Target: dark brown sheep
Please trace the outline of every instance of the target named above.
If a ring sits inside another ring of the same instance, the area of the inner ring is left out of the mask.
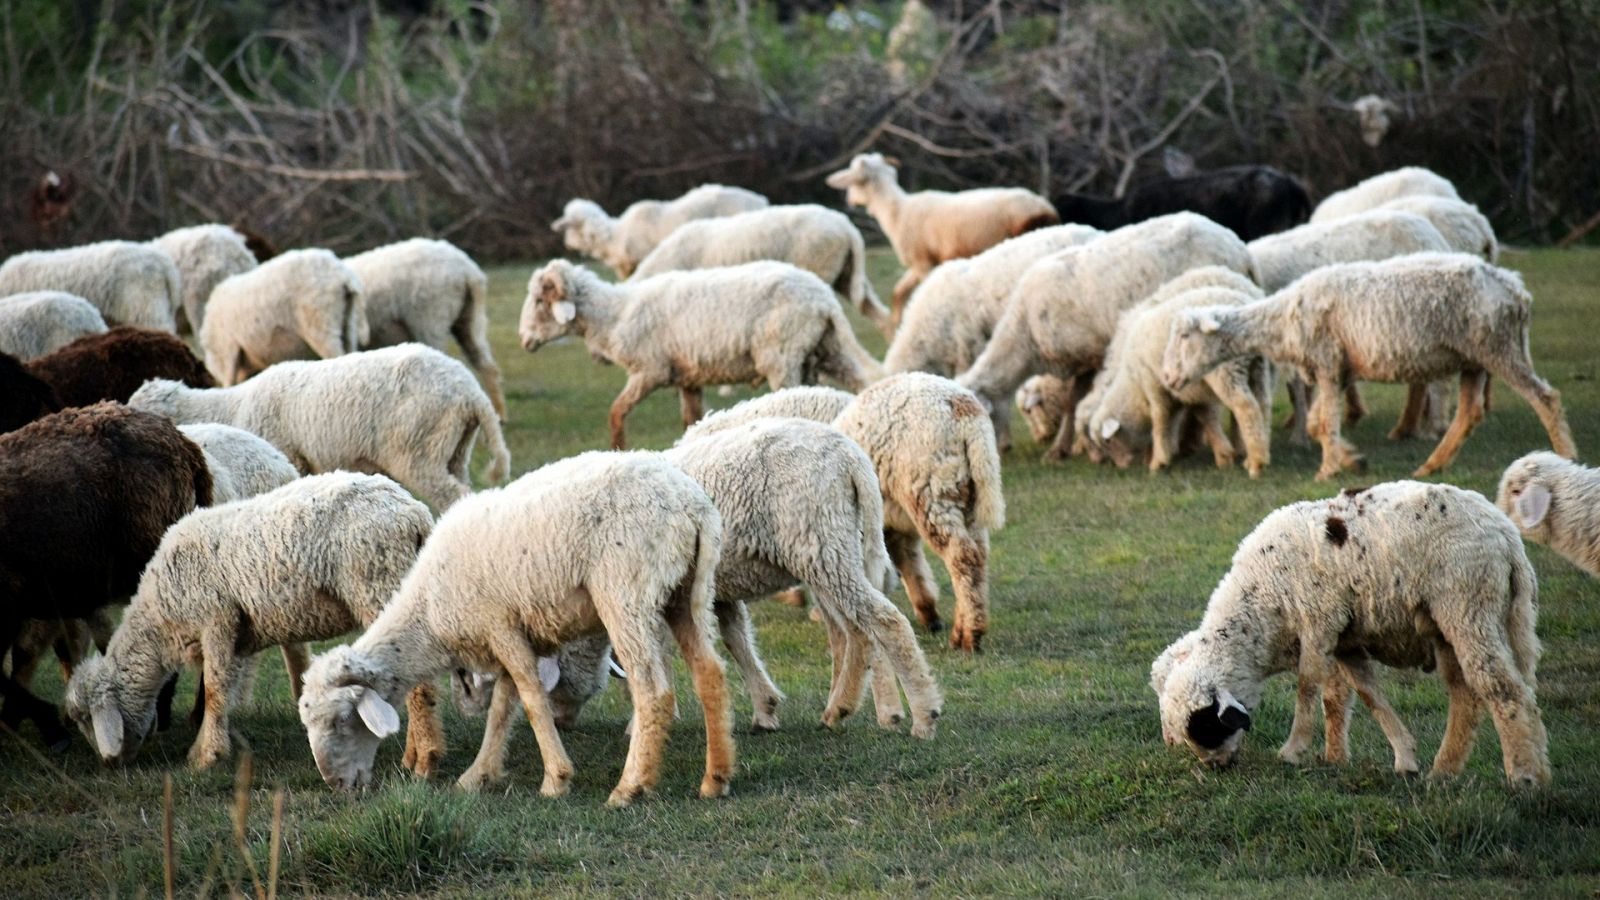
[[[118,326],[104,333],[85,336],[27,364],[28,371],[53,387],[62,407],[86,406],[105,400],[125,402],[146,380],[156,378],[176,380],[195,388],[215,387],[215,381],[187,345],[173,334],[156,330],[129,326]]]
[[[10,355],[0,352],[0,433],[9,432],[60,409],[62,405],[51,385],[30,373],[25,363]]]
[[[83,618],[113,601],[130,596],[168,526],[194,508],[211,504],[212,482],[202,452],[167,419],[110,402],[50,415],[0,437],[0,656],[9,649],[26,618]],[[0,675],[0,694],[5,698],[0,723],[14,729],[26,718],[34,721],[46,743],[57,747],[68,738],[53,708],[7,675]]]

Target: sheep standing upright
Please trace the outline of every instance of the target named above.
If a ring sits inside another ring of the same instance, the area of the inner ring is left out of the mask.
[[[85,406],[104,400],[126,402],[138,388],[151,379],[172,379],[194,388],[215,387],[215,381],[186,343],[172,333],[128,326],[118,326],[104,333],[84,337],[28,364],[30,372],[52,385],[63,407]]]
[[[105,332],[108,327],[98,310],[83,298],[62,291],[33,291],[0,298],[0,352],[14,356],[25,362],[51,352],[81,337]]]
[[[602,261],[614,270],[619,278],[625,279],[631,276],[638,265],[666,238],[681,226],[694,220],[730,216],[767,207],[766,197],[742,188],[708,184],[699,186],[670,201],[644,200],[633,203],[619,217],[611,218],[598,204],[586,199],[573,199],[566,204],[562,216],[552,223],[552,229],[563,236],[566,247]]]
[[[1168,744],[1187,744],[1202,761],[1221,766],[1234,761],[1267,677],[1293,667],[1298,675],[1297,720],[1313,721],[1316,692],[1341,660],[1370,658],[1389,665],[1412,667],[1436,661],[1450,695],[1448,725],[1432,769],[1435,776],[1459,774],[1467,760],[1485,706],[1499,733],[1507,779],[1519,787],[1549,782],[1548,743],[1535,696],[1535,669],[1540,650],[1535,632],[1537,581],[1515,527],[1483,496],[1448,485],[1401,481],[1344,493],[1329,500],[1296,503],[1272,513],[1241,543],[1230,570],[1212,594],[1191,653],[1170,667],[1160,699],[1161,726]]]
[[[855,155],[849,167],[826,176],[828,186],[845,190],[848,205],[865,207],[884,231],[906,271],[895,285],[892,298],[892,321],[897,326],[912,291],[935,266],[948,260],[973,256],[1007,239],[1061,221],[1051,204],[1034,192],[1019,188],[986,188],[958,192],[922,191],[911,195],[898,185],[896,166],[879,153]]]
[[[225,279],[257,267],[257,259],[246,243],[244,235],[230,227],[219,224],[207,224],[172,230],[149,242],[172,257],[180,274],[182,293],[178,307],[180,328],[198,334],[203,321],[207,302],[213,289]]]
[[[1320,223],[1374,209],[1399,197],[1421,195],[1443,197],[1459,201],[1460,197],[1452,182],[1425,168],[1410,166],[1374,175],[1351,187],[1329,195],[1313,210],[1309,222]]]
[[[415,341],[444,351],[452,335],[470,366],[477,372],[502,422],[507,416],[500,374],[488,342],[487,276],[466,253],[448,242],[418,238],[373,249],[343,260],[357,277],[362,288],[370,337],[361,341],[361,350]]]
[[[98,309],[108,325],[124,324],[174,332],[176,328],[175,311],[181,299],[181,278],[172,258],[160,249],[144,244],[125,241],[109,241],[58,250],[24,252],[9,257],[0,267],[0,297],[31,291],[62,291],[82,297]]]
[[[410,687],[459,668],[498,675],[479,756],[458,782],[471,791],[503,779],[506,738],[514,703],[519,699],[536,736],[544,771],[541,795],[558,796],[567,793],[574,769],[556,729],[537,659],[565,642],[605,631],[627,673],[637,719],[625,765],[608,804],[625,806],[655,786],[674,707],[665,635],[677,639],[705,715],[707,751],[702,797],[726,795],[733,770],[732,726],[723,664],[713,647],[715,578],[723,538],[718,512],[703,490],[685,474],[653,454],[588,453],[542,467],[505,488],[480,491],[443,514],[400,589],[360,639],[315,658],[307,672],[299,709],[319,771],[330,786],[351,789],[370,782],[378,741],[399,729],[394,703]]]
[[[225,279],[212,291],[198,335],[207,367],[222,386],[232,386],[280,361],[319,358],[326,359],[357,351],[370,338],[363,287],[355,273],[328,250],[304,249],[286,252],[249,271]]]
[[[1600,470],[1585,467],[1548,452],[1535,452],[1522,457],[1507,467],[1500,481],[1496,504],[1519,528],[1525,538],[1548,546],[1593,576],[1600,577]]]
[[[1467,202],[1436,195],[1420,194],[1399,197],[1383,204],[1376,209],[1411,213],[1429,220],[1445,239],[1451,250],[1483,257],[1486,261],[1497,262],[1499,247],[1493,227],[1477,207]]]
[[[879,373],[877,365],[859,344],[831,290],[814,275],[784,263],[761,262],[723,268],[671,273],[613,286],[585,269],[558,259],[533,273],[518,329],[523,347],[531,352],[564,334],[581,334],[593,355],[620,363],[630,374],[626,385],[611,407],[608,421],[613,449],[625,446],[624,418],[643,398],[658,387],[676,384],[682,391],[684,424],[689,426],[700,418],[703,386],[765,380],[772,389],[815,382],[818,375],[826,374],[857,390]]]
[[[1451,428],[1415,475],[1429,475],[1447,466],[1483,415],[1488,375],[1499,376],[1535,409],[1557,453],[1571,458],[1576,451],[1557,391],[1535,373],[1527,348],[1531,299],[1517,274],[1464,254],[1415,254],[1375,263],[1345,263],[1316,270],[1274,295],[1243,306],[1188,310],[1175,321],[1163,361],[1163,383],[1177,391],[1223,362],[1249,355],[1263,355],[1313,375],[1317,394],[1311,413],[1312,434],[1322,443],[1323,459],[1316,478],[1323,481],[1359,464],[1361,457],[1340,435],[1340,405],[1346,386],[1356,379],[1418,384],[1460,374],[1460,398]]]

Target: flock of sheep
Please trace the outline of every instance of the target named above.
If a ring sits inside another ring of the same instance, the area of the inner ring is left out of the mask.
[[[1459,772],[1485,707],[1494,719],[1513,783],[1547,782],[1546,741],[1534,695],[1536,583],[1521,539],[1542,541],[1600,575],[1600,473],[1580,468],[1557,393],[1535,373],[1528,352],[1529,296],[1517,275],[1501,268],[1489,223],[1440,176],[1414,167],[1381,175],[1325,199],[1305,224],[1247,242],[1212,219],[1245,220],[1252,210],[1176,212],[1103,230],[1060,222],[1051,203],[1023,189],[906,193],[889,159],[866,153],[826,180],[877,219],[906,269],[886,307],[867,281],[864,239],[845,214],[819,206],[775,206],[748,190],[707,185],[669,202],[639,202],[615,219],[589,200],[572,200],[554,225],[570,247],[607,263],[623,281],[559,260],[532,273],[517,332],[526,351],[571,334],[629,376],[608,417],[612,451],[585,453],[474,493],[467,465],[480,432],[490,449],[489,483],[509,475],[501,376],[488,346],[484,272],[445,241],[410,240],[344,259],[310,248],[259,261],[236,232],[217,224],[183,229],[146,243],[116,242],[14,256],[0,266],[0,639],[5,726],[31,719],[48,745],[67,741],[55,709],[26,687],[43,654],[52,649],[69,675],[64,709],[107,762],[128,761],[154,729],[168,727],[178,669],[199,667],[191,764],[204,768],[229,754],[228,710],[249,696],[259,651],[281,647],[318,771],[336,789],[370,784],[378,745],[408,720],[404,766],[427,777],[444,759],[436,679],[446,677],[462,710],[487,716],[482,748],[458,783],[473,790],[503,778],[507,731],[519,703],[539,742],[545,796],[565,793],[574,772],[558,734],[617,671],[632,695],[631,745],[611,803],[623,806],[655,786],[675,709],[668,647],[678,645],[705,714],[705,797],[727,794],[735,765],[729,691],[713,636],[720,635],[750,695],[755,729],[776,729],[783,694],[764,668],[745,603],[773,594],[813,607],[829,638],[833,677],[822,721],[836,726],[871,694],[878,724],[931,739],[944,701],[908,620],[888,598],[898,574],[923,627],[944,628],[924,543],[942,559],[955,591],[951,646],[976,652],[988,628],[989,533],[1005,523],[1000,467],[1011,397],[1050,458],[1073,454],[1160,469],[1198,440],[1231,467],[1240,441],[1250,477],[1270,464],[1273,383],[1283,376],[1294,407],[1290,439],[1321,442],[1323,480],[1361,463],[1339,427],[1362,413],[1357,381],[1403,382],[1411,393],[1394,437],[1445,432],[1418,475],[1444,469],[1487,409],[1491,374],[1532,403],[1557,452],[1531,454],[1506,470],[1497,504],[1449,485],[1395,482],[1279,509],[1245,539],[1195,631],[1174,642],[1151,668],[1165,738],[1216,764],[1232,761],[1269,675],[1293,669],[1300,687],[1285,759],[1306,755],[1322,698],[1328,760],[1343,761],[1352,687],[1378,716],[1400,772],[1416,772],[1415,742],[1384,699],[1370,663],[1439,669],[1450,690],[1449,726],[1433,770]],[[686,434],[665,453],[623,452],[628,411],[661,386],[680,391]],[[772,392],[704,417],[704,388],[764,382]],[[855,339],[847,305],[892,337],[881,363]],[[360,638],[311,660],[304,645],[360,630]],[[107,608],[132,597],[115,629]],[[472,369],[441,352],[452,339]],[[177,334],[192,331],[205,364]],[[1447,382],[1461,383],[1453,419]]]

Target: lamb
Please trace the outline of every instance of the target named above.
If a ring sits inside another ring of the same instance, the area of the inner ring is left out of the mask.
[[[134,592],[140,574],[168,527],[192,509],[212,503],[212,482],[201,451],[163,418],[112,403],[58,412],[0,437],[0,534],[0,592],[8,601],[0,606],[0,656],[10,647],[25,619],[83,618]],[[47,745],[61,747],[68,737],[53,709],[8,675],[0,674],[0,691],[6,700],[0,723],[15,730],[24,718],[33,720]]]
[[[370,339],[363,285],[352,270],[326,249],[305,249],[286,252],[249,271],[223,280],[211,293],[199,335],[207,367],[223,387],[232,386],[280,361],[317,358],[327,359],[355,351]]]
[[[182,292],[177,311],[183,313],[178,322],[181,328],[198,334],[204,318],[207,301],[216,286],[228,277],[248,271],[256,267],[258,260],[247,244],[245,236],[231,227],[219,224],[204,224],[170,231],[152,240],[150,244],[171,256],[179,272]]]
[[[876,152],[855,155],[849,167],[826,176],[829,187],[845,190],[848,205],[865,207],[888,238],[906,272],[895,285],[892,297],[892,322],[897,325],[912,292],[933,267],[948,260],[974,256],[1006,239],[1062,221],[1050,203],[1034,192],[1019,188],[987,188],[957,192],[927,191],[909,194],[898,185],[897,165]]]
[[[644,200],[633,203],[619,217],[611,218],[598,204],[586,199],[573,199],[566,204],[562,216],[552,223],[552,229],[563,236],[566,247],[603,261],[623,280],[631,276],[638,265],[667,237],[683,225],[694,220],[730,216],[768,207],[768,199],[756,193],[742,188],[708,184],[698,187],[671,201]]]
[[[1460,400],[1450,429],[1416,475],[1425,476],[1446,467],[1481,418],[1488,375],[1500,376],[1536,410],[1558,454],[1571,458],[1576,452],[1557,392],[1534,371],[1527,349],[1531,299],[1518,275],[1468,255],[1428,253],[1377,262],[1339,264],[1319,269],[1263,300],[1233,308],[1202,308],[1184,312],[1174,324],[1163,362],[1163,383],[1178,391],[1219,364],[1242,356],[1263,355],[1314,376],[1317,395],[1311,414],[1314,435],[1323,445],[1323,461],[1316,478],[1326,480],[1360,463],[1360,457],[1340,435],[1339,405],[1346,384],[1357,379],[1418,384],[1460,373]]]
[[[874,384],[857,397],[816,388],[789,389],[749,400],[708,418],[685,434],[685,440],[766,416],[799,416],[826,421],[831,410],[832,424],[859,444],[873,461],[884,497],[885,542],[918,618],[931,633],[944,627],[937,607],[938,591],[923,553],[922,540],[931,545],[949,571],[956,598],[955,622],[950,637],[951,647],[977,652],[988,629],[988,533],[1003,527],[1005,515],[999,461],[993,432],[976,397],[950,380],[924,373],[901,373]]]
[[[1046,459],[1061,459],[1067,452],[1073,432],[1073,413],[1089,375],[1100,368],[1121,312],[1150,296],[1162,284],[1192,268],[1217,264],[1248,276],[1253,269],[1245,244],[1230,231],[1193,213],[1178,213],[1127,226],[1081,246],[1067,249],[1033,264],[1017,284],[992,339],[972,367],[956,381],[983,398],[990,410],[998,409],[1027,376],[1044,372],[1076,382],[1056,435],[1046,453]]]
[[[563,335],[580,333],[594,356],[618,362],[630,373],[625,387],[610,408],[609,422],[612,448],[625,446],[624,420],[633,407],[657,387],[674,384],[681,389],[683,420],[687,427],[700,419],[703,386],[764,380],[774,389],[814,382],[818,374],[827,374],[857,390],[877,375],[877,365],[862,349],[828,287],[812,274],[785,263],[761,262],[723,268],[667,274],[617,285],[608,284],[588,270],[559,259],[532,273],[518,331],[524,348],[530,352]]]
[[[181,278],[171,257],[160,249],[144,244],[124,241],[109,241],[58,250],[26,252],[14,255],[0,265],[0,296],[36,291],[61,291],[77,295],[94,305],[109,325],[125,324],[173,332],[176,328],[175,312],[181,297]]]
[[[25,362],[51,352],[81,337],[106,332],[107,325],[97,309],[82,297],[59,291],[33,291],[0,298],[0,352],[16,357]]]
[[[0,353],[0,434],[13,431],[61,409],[62,405],[52,386],[31,373],[21,361],[7,354]]]
[[[492,458],[484,477],[492,483],[506,478],[511,464],[496,414],[472,374],[461,363],[432,348],[414,343],[327,360],[279,363],[246,383],[229,388],[195,389],[161,378],[147,383],[129,399],[130,406],[156,412],[182,424],[213,422],[233,425],[262,436],[284,453],[302,474],[347,469],[374,472],[392,477],[439,511],[472,491],[467,468],[476,436],[481,428]]]
[[[1163,734],[1169,744],[1186,744],[1205,763],[1224,766],[1234,761],[1267,677],[1293,667],[1299,678],[1296,720],[1311,723],[1318,686],[1329,680],[1340,661],[1372,659],[1392,666],[1415,667],[1435,660],[1450,694],[1449,722],[1432,770],[1435,776],[1459,774],[1467,760],[1483,705],[1488,707],[1498,730],[1507,778],[1515,787],[1547,783],[1550,777],[1546,738],[1535,696],[1537,581],[1516,528],[1483,496],[1448,485],[1400,481],[1317,501],[1294,503],[1269,515],[1240,545],[1231,568],[1212,595],[1191,653],[1171,666],[1159,701]],[[1398,758],[1397,770],[1416,771],[1415,761]],[[1297,757],[1296,736],[1292,736],[1284,756]]]
[[[1450,181],[1427,169],[1413,166],[1401,168],[1373,176],[1349,188],[1330,194],[1313,210],[1309,221],[1314,224],[1321,223],[1371,210],[1401,196],[1428,195],[1460,200],[1459,193]]]
[[[1473,204],[1435,195],[1410,195],[1391,200],[1378,207],[1379,210],[1393,210],[1418,215],[1429,220],[1445,239],[1451,250],[1480,256],[1490,262],[1498,261],[1499,246],[1493,228],[1485,216]]]
[[[520,699],[537,739],[544,772],[540,794],[557,797],[568,792],[573,770],[556,729],[536,658],[576,638],[607,632],[627,673],[637,719],[622,776],[607,803],[623,807],[655,786],[674,705],[665,637],[670,628],[690,669],[705,716],[708,755],[700,792],[705,798],[726,795],[733,770],[732,724],[723,664],[712,644],[715,577],[723,540],[719,514],[704,490],[658,455],[590,452],[546,466],[501,489],[481,491],[445,512],[395,596],[361,638],[314,659],[306,675],[299,711],[320,773],[336,790],[370,783],[378,742],[399,728],[393,703],[410,687],[457,668],[498,675],[479,755],[457,783],[474,791],[503,778],[507,729],[515,700]]]
[[[172,333],[128,326],[118,326],[104,333],[84,337],[28,364],[30,373],[52,385],[63,407],[86,406],[104,400],[126,402],[147,380],[159,378],[175,380],[194,388],[214,388],[215,381],[185,343]]]
[[[1506,469],[1500,481],[1496,504],[1518,527],[1526,539],[1547,545],[1593,576],[1600,577],[1600,470],[1586,468],[1548,452],[1535,452],[1518,459]]]
[[[867,276],[865,243],[859,231],[844,214],[814,204],[764,208],[719,218],[698,220],[679,227],[640,263],[629,280],[637,281],[667,272],[737,265],[766,260],[787,262],[817,276],[832,288],[842,303],[854,306],[881,330],[888,333],[889,311],[880,303]]]
[[[370,338],[361,342],[362,350],[414,341],[444,350],[452,335],[470,366],[477,372],[502,423],[507,417],[500,372],[488,343],[487,276],[466,253],[448,242],[418,238],[373,249],[343,260],[362,286]]]
[[[280,644],[290,665],[292,689],[298,699],[305,660],[303,642],[335,637],[375,620],[415,559],[433,524],[427,509],[387,478],[342,472],[305,477],[268,493],[188,515],[168,530],[140,580],[138,591],[104,655],[84,661],[68,684],[65,707],[106,764],[124,764],[135,757],[156,715],[157,696],[166,680],[186,663],[203,667],[205,719],[187,757],[192,767],[203,770],[229,754],[228,711],[233,688],[250,655]],[[422,684],[412,694],[409,764],[426,777],[443,755],[443,733],[434,717],[432,685]]]
[[[1246,241],[1294,227],[1306,221],[1312,208],[1304,187],[1295,178],[1266,165],[1238,165],[1172,178],[1158,178],[1133,185],[1120,198],[1101,198],[1071,193],[1054,195],[1052,203],[1064,222],[1084,223],[1102,229],[1115,229],[1162,215],[1186,211],[1198,213],[1227,228]]]

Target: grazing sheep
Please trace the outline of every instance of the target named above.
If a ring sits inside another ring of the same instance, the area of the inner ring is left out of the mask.
[[[390,476],[440,511],[472,491],[468,469],[473,443],[481,428],[492,458],[484,478],[497,483],[509,473],[510,461],[498,420],[486,395],[466,366],[438,351],[415,343],[326,360],[280,363],[247,382],[230,388],[193,389],[169,380],[153,380],[134,393],[129,405],[158,413],[182,424],[206,422],[227,423],[259,435],[282,451],[302,474],[342,469],[373,472]]]
[[[81,338],[28,364],[31,373],[52,385],[63,407],[86,406],[104,400],[126,402],[138,388],[150,379],[172,379],[195,388],[215,387],[215,381],[185,343],[172,333],[129,326],[118,326],[106,332]]]
[[[359,640],[315,658],[307,672],[299,709],[319,771],[332,788],[354,788],[370,782],[378,742],[399,728],[394,704],[404,690],[458,668],[498,675],[479,755],[457,783],[473,791],[503,778],[507,727],[518,698],[535,732],[544,772],[541,795],[566,794],[574,771],[556,728],[536,658],[576,638],[607,632],[628,678],[636,719],[626,763],[608,804],[623,807],[655,786],[674,706],[665,637],[671,631],[688,664],[705,716],[707,755],[701,796],[725,796],[733,771],[732,725],[723,664],[713,645],[715,578],[723,535],[717,510],[698,484],[655,454],[590,453],[544,466],[502,489],[486,490],[462,501],[442,516],[394,598]]]
[[[8,354],[0,353],[0,433],[10,432],[61,409],[62,405],[52,386],[31,373],[25,364]]]
[[[1525,538],[1549,546],[1594,577],[1600,577],[1600,470],[1586,468],[1549,452],[1535,452],[1520,458],[1506,469],[1500,481],[1496,504],[1519,528]]]
[[[1330,194],[1313,210],[1309,222],[1321,223],[1371,210],[1402,196],[1430,195],[1459,200],[1459,193],[1450,181],[1425,168],[1417,167],[1405,167],[1373,176],[1349,188]]]
[[[842,303],[853,306],[885,333],[889,330],[889,312],[879,301],[868,278],[865,245],[860,232],[844,214],[816,205],[775,206],[713,219],[702,219],[679,227],[643,260],[629,280],[637,281],[667,272],[730,266],[766,260],[788,263],[812,273],[831,287]]]
[[[1195,267],[1218,265],[1249,276],[1252,265],[1244,243],[1228,230],[1193,213],[1179,213],[1124,227],[1081,246],[1070,248],[1034,263],[1019,280],[989,343],[972,367],[956,380],[983,398],[990,410],[1003,409],[1006,399],[1030,375],[1049,372],[1073,383],[1073,397],[1066,407],[1056,436],[1046,453],[1046,459],[1060,459],[1068,451],[1073,430],[1073,412],[1091,374],[1100,368],[1121,312],[1147,298],[1169,280]]]
[[[1388,201],[1376,209],[1411,213],[1429,220],[1440,233],[1453,251],[1480,256],[1490,262],[1498,261],[1499,246],[1491,224],[1475,206],[1467,202],[1434,195],[1410,195]]]
[[[328,359],[357,350],[370,339],[363,286],[354,272],[327,249],[304,249],[286,252],[249,271],[227,278],[212,290],[199,336],[207,367],[223,387],[235,385],[279,361],[316,358]]]
[[[205,224],[173,230],[152,240],[150,244],[172,256],[180,276],[182,294],[178,309],[182,314],[178,323],[184,330],[198,334],[204,318],[207,301],[213,289],[226,278],[254,269],[258,260],[247,244],[245,236],[231,227],[219,224]]]
[[[573,199],[566,204],[562,216],[552,223],[552,229],[563,235],[566,247],[603,261],[622,279],[630,277],[638,265],[666,238],[684,224],[694,220],[730,216],[767,207],[768,199],[744,188],[707,184],[698,187],[671,201],[644,200],[633,203],[619,217],[611,218],[598,204],[586,199]]]
[[[976,652],[988,627],[988,534],[1005,524],[999,460],[993,433],[977,397],[950,380],[924,373],[900,373],[875,384],[854,398],[842,392],[830,396],[817,389],[790,389],[745,401],[687,431],[684,440],[766,416],[798,416],[826,421],[832,404],[832,424],[858,443],[873,461],[883,495],[886,545],[920,621],[933,633],[943,628],[937,606],[938,590],[923,554],[922,540],[931,545],[949,571],[957,600],[950,646]]]
[[[530,352],[565,334],[581,334],[593,356],[617,362],[629,371],[628,383],[609,409],[611,445],[620,450],[625,444],[624,420],[633,407],[657,387],[675,385],[681,388],[683,420],[686,426],[700,419],[703,386],[765,380],[773,390],[814,382],[819,374],[829,375],[857,390],[877,375],[878,366],[860,346],[831,291],[812,274],[785,263],[761,262],[723,268],[667,274],[622,284],[607,284],[589,270],[558,259],[533,273],[518,329],[523,347]]]
[[[1544,784],[1550,777],[1546,738],[1535,696],[1537,581],[1515,527],[1481,495],[1448,485],[1402,481],[1344,493],[1329,500],[1293,503],[1271,514],[1240,544],[1231,568],[1212,595],[1190,654],[1172,665],[1159,700],[1163,733],[1169,744],[1185,743],[1208,765],[1225,765],[1234,761],[1267,677],[1292,668],[1299,676],[1296,718],[1308,726],[1283,749],[1286,758],[1297,758],[1308,742],[1318,687],[1335,675],[1338,661],[1372,659],[1390,666],[1415,667],[1435,660],[1450,694],[1449,720],[1433,769],[1434,776],[1459,774],[1467,760],[1484,705],[1488,707],[1500,737],[1506,775],[1513,785]],[[1397,746],[1397,770],[1416,771],[1415,759],[1402,760]]]
[[[1261,288],[1267,293],[1275,293],[1312,270],[1336,263],[1380,260],[1407,254],[1425,252],[1449,252],[1452,248],[1439,231],[1424,217],[1386,207],[1318,223],[1312,223],[1253,241],[1247,245]]]
[[[156,247],[127,241],[109,241],[58,250],[25,252],[9,257],[0,268],[0,296],[36,291],[61,291],[80,296],[96,307],[108,325],[125,324],[172,332],[176,330],[175,312],[181,297],[181,279],[172,258]]]
[[[165,682],[185,664],[202,667],[205,717],[187,758],[193,768],[204,769],[230,754],[228,712],[241,671],[253,654],[282,645],[297,700],[305,663],[304,642],[332,638],[373,623],[415,559],[433,524],[427,509],[386,478],[342,472],[303,478],[268,493],[190,514],[169,529],[140,579],[139,589],[103,656],[85,660],[67,686],[65,708],[106,763],[124,764],[135,757],[156,715],[157,696]],[[422,684],[410,701],[412,745],[406,754],[422,776],[430,773],[443,754],[443,733],[433,716],[432,685]]]
[[[212,503],[212,482],[201,451],[165,420],[112,402],[55,413],[0,437],[0,567],[0,638],[0,656],[10,648],[24,620],[86,618],[108,604],[134,593],[140,573],[170,525],[196,507]],[[41,701],[9,675],[0,675],[0,691],[5,701],[0,723],[15,730],[25,717],[34,721],[47,745],[59,746],[68,738],[51,705]]]
[[[465,253],[448,242],[418,238],[373,249],[343,260],[356,276],[362,288],[370,337],[361,342],[362,350],[413,341],[444,350],[452,335],[470,366],[477,372],[501,421],[507,417],[500,373],[487,340],[487,278],[482,269]]]
[[[1297,180],[1268,165],[1237,165],[1174,178],[1157,178],[1131,186],[1121,198],[1103,198],[1071,193],[1054,195],[1052,201],[1063,222],[1083,223],[1106,231],[1167,214],[1187,211],[1200,214],[1229,229],[1246,242],[1304,223],[1312,210],[1308,195]]]
[[[1420,384],[1460,374],[1460,398],[1451,428],[1416,474],[1423,477],[1447,466],[1482,416],[1488,376],[1501,377],[1537,411],[1557,453],[1571,458],[1576,452],[1557,391],[1535,373],[1528,352],[1528,326],[1531,300],[1518,275],[1468,255],[1429,253],[1370,263],[1345,263],[1316,270],[1269,298],[1239,307],[1190,309],[1175,320],[1163,363],[1163,383],[1177,391],[1221,363],[1244,356],[1261,355],[1314,376],[1317,395],[1310,416],[1314,435],[1323,445],[1323,461],[1316,478],[1326,480],[1362,462],[1354,447],[1341,438],[1339,406],[1346,386],[1355,379]]]
[[[0,298],[0,352],[14,356],[25,362],[51,352],[81,337],[106,332],[107,325],[97,309],[82,297],[59,291],[34,291]]]
[[[276,489],[298,478],[299,474],[284,454],[264,439],[244,429],[218,423],[180,424],[179,431],[201,449],[212,477],[214,501],[220,504],[253,497]]]
[[[1061,221],[1051,204],[1034,192],[1019,188],[987,188],[957,192],[927,191],[909,194],[899,186],[895,164],[876,152],[855,155],[849,167],[826,176],[829,187],[845,190],[848,205],[865,207],[887,237],[906,271],[895,285],[892,298],[892,322],[897,326],[911,293],[934,266],[949,260],[973,256],[1007,239]]]
[[[890,582],[889,556],[883,542],[883,503],[871,458],[844,433],[818,422],[787,418],[762,420],[693,437],[662,454],[705,488],[723,516],[723,549],[716,577],[716,612],[722,634],[752,696],[755,728],[765,730],[777,728],[776,708],[782,697],[759,660],[744,603],[802,583],[810,588],[835,650],[833,686],[821,721],[834,728],[858,705],[866,670],[879,647],[883,651],[874,671],[892,670],[905,687],[912,712],[912,735],[931,739],[940,710],[940,696],[908,621],[881,592]],[[883,694],[876,695],[880,723],[892,728],[900,719],[900,698],[891,677]]]
[[[1015,403],[1025,422],[1034,441],[1042,446],[1053,439],[1060,425],[1062,416],[1071,397],[1071,387],[1059,377],[1047,374],[1030,376],[1016,391]],[[1092,392],[1080,402],[1080,408],[1094,396]]]

